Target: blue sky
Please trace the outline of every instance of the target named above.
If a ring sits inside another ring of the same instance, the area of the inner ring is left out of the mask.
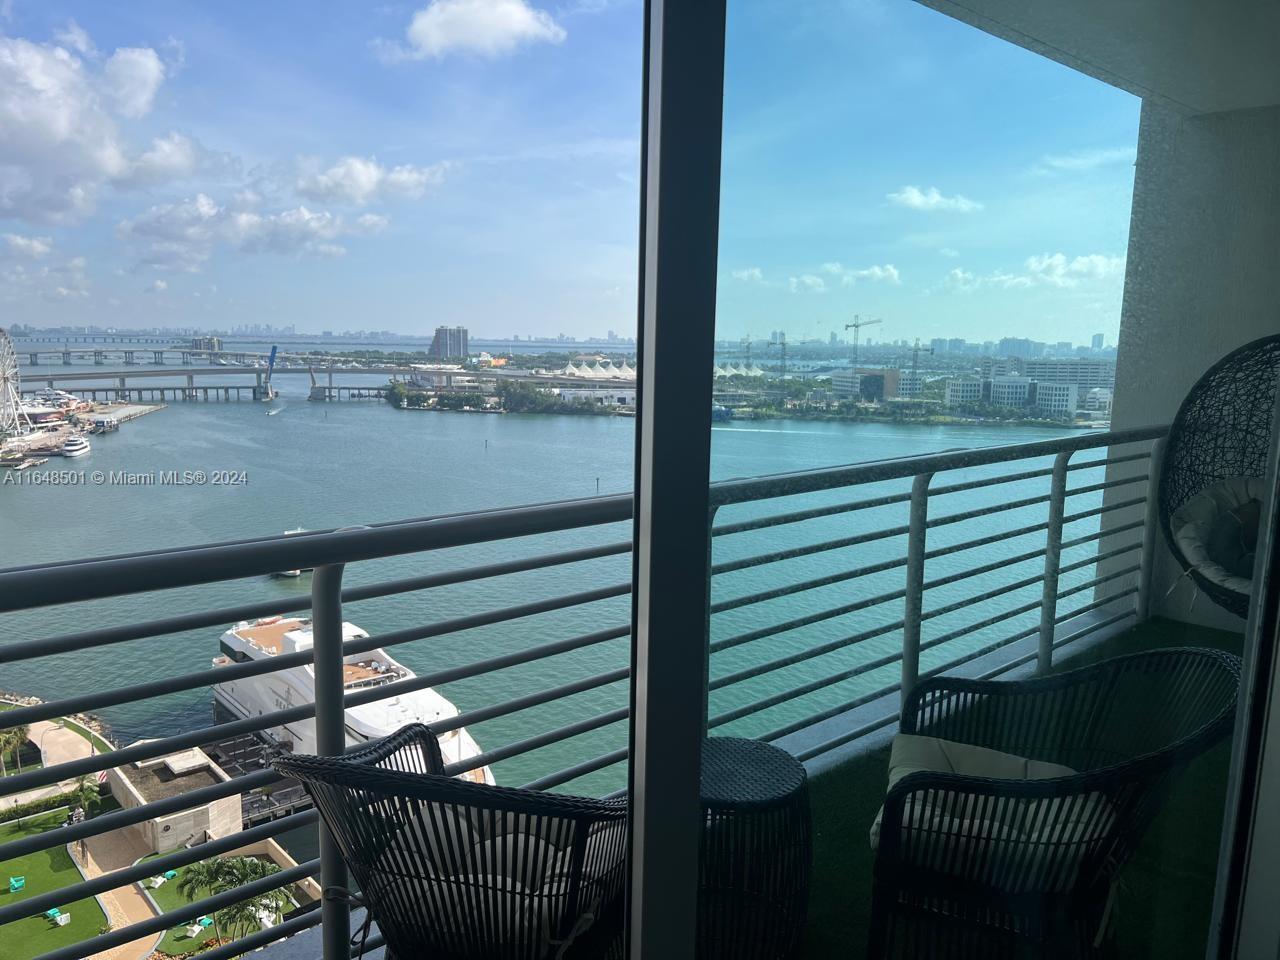
[[[420,0],[415,3],[0,2],[0,305],[11,322],[229,326],[249,322],[420,333],[444,322],[492,335],[630,333],[634,326],[642,10],[639,0]],[[1138,116],[1138,100],[904,0],[730,1],[718,333],[728,338],[786,328],[790,337],[825,336],[855,313],[885,317],[874,338],[1023,335],[1077,341],[1117,331]]]

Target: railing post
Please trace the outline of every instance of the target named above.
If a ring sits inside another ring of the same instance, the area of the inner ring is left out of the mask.
[[[316,567],[312,582],[312,626],[314,665],[316,742],[318,755],[341,756],[346,748],[342,638],[343,617],[341,591],[344,564]],[[346,899],[330,898],[330,890],[348,888],[347,869],[335,839],[322,821],[319,825],[319,854],[321,863],[322,915],[322,960],[350,960],[350,912]]]
[[[1136,614],[1139,622],[1149,619],[1152,603],[1152,588],[1155,560],[1155,545],[1158,537],[1159,519],[1159,488],[1161,477],[1165,444],[1165,438],[1158,438],[1153,442],[1149,464],[1146,498],[1146,505],[1138,589],[1136,600]]]
[[[907,555],[902,667],[901,702],[904,707],[908,696],[918,677],[921,633],[929,487],[933,473],[922,473],[914,476],[911,493]]]
[[[1063,451],[1056,456],[1052,472],[1041,606],[1038,645],[1037,672],[1043,674],[1048,673],[1052,666],[1053,650],[1056,622],[1063,525],[1068,466],[1073,452]]]

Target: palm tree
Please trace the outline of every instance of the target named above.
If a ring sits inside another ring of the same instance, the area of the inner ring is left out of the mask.
[[[182,871],[177,883],[177,890],[190,901],[201,899],[203,895],[215,895],[230,888],[228,862],[225,858],[215,857],[188,865]],[[215,938],[222,940],[218,912],[213,915]]]
[[[21,752],[28,740],[30,735],[30,730],[29,725],[24,724],[10,728],[7,732],[14,757],[18,768],[18,772],[22,773]]]
[[[0,730],[0,777],[8,776],[6,761],[6,756],[13,743],[13,729]]]
[[[259,926],[261,914],[266,913],[277,922],[290,901],[282,889],[274,889],[244,900],[221,911],[222,921],[238,936],[247,935]],[[233,857],[226,861],[227,876],[227,889],[233,889],[280,872],[280,867],[272,861],[255,857]]]
[[[91,807],[98,798],[100,787],[96,777],[87,774],[78,777],[72,791],[78,804],[85,812],[85,817],[89,817]]]

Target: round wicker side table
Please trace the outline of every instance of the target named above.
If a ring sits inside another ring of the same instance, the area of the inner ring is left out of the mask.
[[[806,776],[803,765],[788,753],[761,741],[713,736],[704,742],[701,770],[701,798],[705,816],[700,863],[699,956],[705,960],[752,958],[780,960],[796,955],[803,935],[807,909],[812,844]]]

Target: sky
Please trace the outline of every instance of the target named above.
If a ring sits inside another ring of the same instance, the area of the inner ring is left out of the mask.
[[[479,336],[633,335],[635,322],[643,10],[641,0],[423,0],[408,3],[246,2],[0,0],[0,309],[8,323],[229,328],[246,324],[427,333],[438,324],[464,324]],[[1113,344],[1118,327],[1139,108],[1138,99],[906,0],[729,0],[717,334],[727,339],[785,329],[791,339],[839,334],[854,315],[883,318],[872,339],[1023,336],[1080,343],[1099,331]]]

